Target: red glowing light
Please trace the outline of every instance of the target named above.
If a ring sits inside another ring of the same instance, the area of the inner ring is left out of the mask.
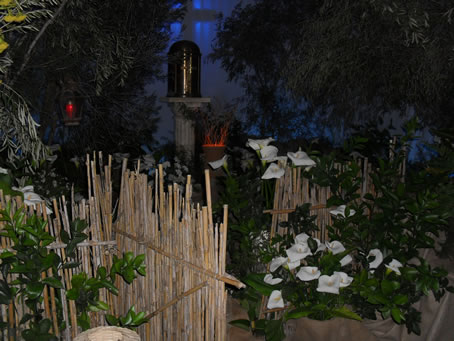
[[[65,107],[66,115],[67,113],[68,118],[72,119],[74,114],[75,108],[73,103],[72,102],[68,102]]]
[[[210,127],[205,133],[204,140],[204,144],[202,145],[211,146],[225,146],[228,134],[229,126],[230,125],[226,124],[220,127]]]

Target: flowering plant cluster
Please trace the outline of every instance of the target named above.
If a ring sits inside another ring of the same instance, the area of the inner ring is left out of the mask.
[[[298,207],[282,225],[288,232],[283,236],[278,235],[262,244],[263,248],[258,251],[260,263],[266,267],[265,271],[249,273],[243,280],[248,286],[240,304],[248,310],[249,320],[237,320],[230,323],[251,330],[257,334],[265,334],[267,340],[282,340],[285,336],[283,326],[287,320],[305,317],[320,320],[342,317],[360,320],[364,319],[391,318],[395,323],[405,325],[409,332],[420,334],[421,313],[414,306],[422,297],[431,294],[438,300],[448,291],[454,291],[449,285],[446,270],[431,266],[423,254],[423,250],[434,249],[437,245],[439,233],[447,229],[450,212],[443,204],[438,194],[440,182],[425,171],[409,169],[404,179],[400,171],[404,157],[397,150],[393,159],[372,160],[377,164],[368,175],[373,186],[367,193],[360,193],[363,185],[360,162],[344,154],[341,168],[337,163],[340,158],[335,153],[311,159],[302,151],[286,154],[292,161],[294,167],[305,167],[303,174],[312,184],[330,188],[332,194],[326,205],[332,216],[332,224],[327,226],[328,240],[321,241],[314,237],[317,227],[308,203]],[[263,162],[271,162],[261,179],[267,179],[267,172],[273,179],[282,176],[286,158],[279,160],[275,148],[267,148],[271,140],[249,141],[248,145],[255,149]],[[267,297],[266,319],[259,315],[263,295]]]

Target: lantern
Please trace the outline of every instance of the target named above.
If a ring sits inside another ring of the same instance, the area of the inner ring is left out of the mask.
[[[201,97],[200,90],[201,60],[201,55],[199,47],[192,41],[183,40],[173,44],[169,49],[168,58],[168,92],[167,97]]]
[[[69,126],[74,126],[79,125],[82,118],[82,100],[80,96],[78,96],[76,92],[72,90],[65,90],[60,97],[60,104],[64,125]]]

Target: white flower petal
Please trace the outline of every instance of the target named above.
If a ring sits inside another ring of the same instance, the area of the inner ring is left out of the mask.
[[[317,163],[311,159],[309,157],[306,153],[300,150],[298,150],[298,151],[294,153],[290,152],[287,153],[287,155],[292,161],[295,166],[307,166],[311,167],[315,165]]]
[[[278,284],[284,280],[280,278],[272,278],[274,277],[270,274],[266,274],[264,278],[264,282],[271,285],[275,285]]]
[[[353,281],[353,277],[348,276],[346,273],[342,272],[335,272],[332,274],[339,276],[340,278],[339,286],[342,288],[345,287],[349,286],[352,282]]]
[[[374,256],[375,257],[374,261],[370,262],[369,264],[369,268],[371,269],[375,269],[381,264],[383,260],[383,256],[382,252],[378,249],[373,249],[369,251],[368,257]]]
[[[300,266],[302,261],[298,260],[292,262],[288,260],[286,264],[283,266],[289,270],[293,270]]]
[[[0,167],[0,174],[8,174],[8,170],[4,168]]]
[[[227,161],[227,155],[224,155],[223,158],[215,161],[209,162],[209,164],[214,170],[219,168],[223,166]]]
[[[316,290],[319,292],[323,292],[335,294],[339,294],[340,282],[340,277],[339,275],[335,275],[333,274],[332,276],[324,275],[320,276],[318,280],[318,286]]]
[[[251,147],[252,149],[257,150],[261,149],[269,144],[270,142],[275,141],[274,139],[270,137],[271,138],[261,139],[248,139],[248,141],[246,144],[247,147]]]
[[[284,302],[283,300],[281,291],[277,290],[273,290],[268,300],[267,309],[284,308]]]
[[[285,174],[285,170],[277,165],[276,163],[271,163],[265,172],[262,177],[262,179],[280,178]]]
[[[346,205],[340,205],[335,209],[330,211],[330,213],[336,216],[340,216],[344,218],[345,218],[345,213]],[[355,214],[355,210],[351,209],[350,210],[349,217]]]
[[[300,280],[305,281],[310,281],[316,279],[318,279],[320,277],[321,273],[317,267],[305,266],[306,267],[301,267],[297,274],[296,275]]]
[[[272,260],[270,264],[270,271],[273,272],[277,269],[282,265],[287,263],[288,259],[285,257],[277,257],[273,259]]]
[[[392,260],[388,265],[384,265],[387,266],[385,267],[395,272],[399,275],[401,274],[399,268],[403,266],[402,263],[401,263],[395,259],[392,259]]]
[[[312,254],[308,246],[307,245],[299,244],[295,244],[290,247],[290,248],[286,250],[286,253],[290,261],[290,262],[294,262],[299,261],[307,257],[307,256]]]
[[[264,161],[270,162],[275,161],[276,157],[277,157],[278,149],[277,147],[269,145],[264,147],[260,150],[261,160]]]
[[[311,237],[305,233],[299,233],[301,234],[296,235],[294,239],[297,244],[306,244],[308,239]]]
[[[341,266],[345,266],[351,263],[353,259],[352,258],[350,255],[347,255],[340,260]]]
[[[342,252],[345,251],[345,247],[338,241],[334,241],[330,242],[326,241],[325,244],[328,250],[331,251],[334,255]]]

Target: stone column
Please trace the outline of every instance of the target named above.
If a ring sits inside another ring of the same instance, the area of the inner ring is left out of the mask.
[[[163,97],[159,100],[168,104],[172,111],[174,116],[174,137],[176,148],[177,150],[184,151],[189,157],[194,157],[195,149],[195,131],[194,122],[184,116],[185,107],[191,109],[200,108],[203,103],[209,103],[211,99],[207,97]]]

